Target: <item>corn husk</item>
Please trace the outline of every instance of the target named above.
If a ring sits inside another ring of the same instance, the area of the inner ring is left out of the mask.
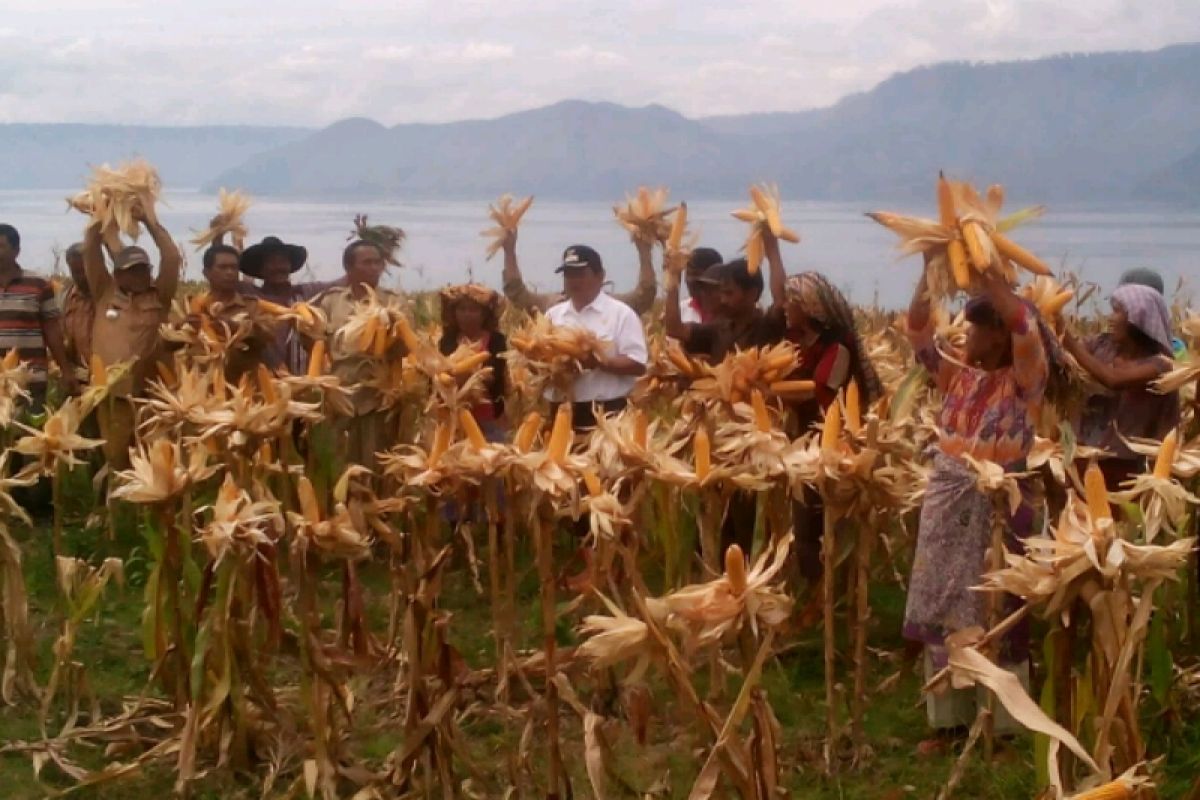
[[[116,229],[126,236],[136,240],[141,232],[133,210],[139,207],[151,215],[161,192],[161,181],[155,168],[143,159],[135,159],[113,168],[105,164],[93,168],[88,184],[82,192],[68,199],[68,204],[93,218],[93,222],[102,230]]]
[[[488,237],[494,240],[488,244],[485,255],[485,260],[490,260],[501,248],[507,236],[511,233],[516,231],[524,215],[535,199],[531,195],[518,202],[512,194],[504,194],[493,204],[489,205],[489,217],[494,222],[495,226],[481,232],[481,236]]]
[[[200,232],[190,241],[198,249],[205,249],[222,236],[229,235],[235,243],[244,241],[248,234],[243,218],[252,203],[251,198],[239,190],[228,191],[222,186],[218,193],[218,211],[206,230]]]

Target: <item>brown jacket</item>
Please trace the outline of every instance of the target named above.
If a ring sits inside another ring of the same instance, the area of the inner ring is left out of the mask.
[[[77,285],[70,285],[65,291],[62,298],[62,322],[64,342],[69,360],[73,365],[88,368],[92,353],[92,340],[95,312],[95,304],[93,298],[82,293]]]

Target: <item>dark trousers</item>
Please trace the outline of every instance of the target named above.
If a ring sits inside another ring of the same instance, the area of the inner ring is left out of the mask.
[[[627,405],[627,398],[615,398],[617,399],[591,402],[578,402],[572,403],[572,426],[574,431],[578,433],[593,430],[596,426],[596,414],[597,410],[605,416],[621,412]],[[560,404],[554,402],[550,413],[555,414]]]

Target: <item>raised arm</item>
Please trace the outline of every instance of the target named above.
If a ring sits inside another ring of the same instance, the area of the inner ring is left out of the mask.
[[[516,307],[527,312],[538,311],[544,313],[557,301],[557,296],[540,294],[531,291],[525,284],[517,261],[516,248],[517,235],[515,230],[509,231],[503,243],[504,263],[502,276],[504,295]]]
[[[763,226],[764,253],[769,266],[769,286],[772,298],[771,308],[782,308],[786,302],[787,275],[784,267],[778,240],[767,227]]]
[[[681,274],[685,266],[682,259],[668,259],[664,265],[666,294],[663,311],[664,319],[664,331],[667,336],[686,342],[690,334],[689,325],[682,321],[680,301],[680,290]]]
[[[634,243],[637,249],[639,261],[639,271],[637,284],[631,292],[615,295],[615,298],[629,306],[640,316],[645,314],[651,310],[657,296],[657,283],[652,260],[653,244],[636,237]]]
[[[182,257],[175,243],[168,232],[159,222],[153,209],[143,209],[142,221],[155,243],[160,253],[159,273],[156,279],[156,287],[164,303],[169,304],[174,298],[178,286],[182,261]]]
[[[85,229],[82,254],[85,272],[92,297],[96,299],[102,297],[109,288],[112,278],[106,265],[102,247],[102,234],[97,225],[89,224]]]
[[[1149,359],[1131,363],[1126,361],[1110,362],[1097,358],[1072,332],[1067,332],[1063,339],[1063,344],[1085,370],[1107,389],[1114,391],[1145,387],[1160,377],[1168,368],[1165,357],[1161,359]]]
[[[934,378],[939,387],[945,390],[958,367],[951,361],[943,357],[937,346],[935,339],[935,326],[931,311],[930,296],[926,274],[923,272],[915,291],[909,309],[907,321],[907,334],[913,347],[915,358]]]

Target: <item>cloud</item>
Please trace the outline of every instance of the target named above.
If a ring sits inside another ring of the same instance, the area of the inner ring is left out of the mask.
[[[575,63],[588,64],[599,66],[615,66],[627,63],[627,59],[616,51],[596,49],[586,43],[569,49],[555,51],[554,56],[563,61]]]

